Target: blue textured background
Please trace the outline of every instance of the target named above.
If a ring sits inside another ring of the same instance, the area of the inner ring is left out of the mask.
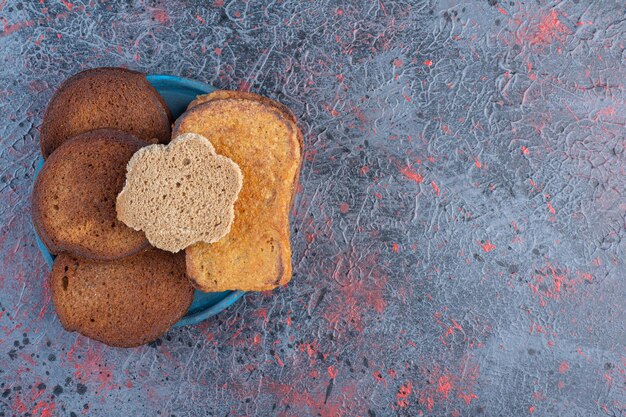
[[[311,1],[120,2],[0,0],[0,416],[363,416],[623,416],[626,412],[625,244],[626,184],[624,63],[626,22],[623,2],[615,1]],[[36,247],[30,223],[29,197],[38,149],[38,130],[46,103],[62,80],[81,69],[105,65],[124,66],[152,73],[167,73],[202,80],[221,88],[251,90],[277,99],[294,108],[305,137],[305,162],[292,216],[294,281],[276,292],[249,295],[227,311],[201,325],[173,330],[153,345],[129,350],[113,349],[61,329],[53,311],[45,281],[48,270]]]

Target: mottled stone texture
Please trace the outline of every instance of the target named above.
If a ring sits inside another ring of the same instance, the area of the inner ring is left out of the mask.
[[[1,0],[0,5],[0,247],[0,416],[314,416],[619,416],[625,414],[625,242],[626,182],[624,60],[626,22],[623,2],[606,0],[536,1],[240,1],[23,1]],[[285,288],[269,293],[251,294],[226,311],[200,325],[173,330],[152,346],[128,350],[115,349],[63,331],[53,311],[45,279],[49,271],[35,246],[29,204],[42,110],[61,81],[78,70],[104,65],[185,76],[228,89],[248,89],[282,101],[294,109],[305,136],[305,161],[292,217],[294,281]]]

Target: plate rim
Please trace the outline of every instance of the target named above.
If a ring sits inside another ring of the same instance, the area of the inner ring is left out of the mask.
[[[232,305],[245,294],[245,292],[236,290],[231,290],[229,294],[217,303],[208,308],[196,312],[192,314],[186,314],[177,322],[172,327],[180,327],[197,324],[223,311]],[[216,90],[216,88],[203,82],[182,77],[164,74],[147,74],[146,78],[151,85],[156,89],[153,83],[165,82],[184,87],[199,90],[206,93]],[[52,268],[54,261],[53,256],[41,240],[32,220],[32,215],[30,221],[34,233],[37,246],[40,252],[49,268]],[[43,157],[40,154],[37,159],[33,179],[34,183],[44,163]],[[194,292],[199,290],[194,289]]]

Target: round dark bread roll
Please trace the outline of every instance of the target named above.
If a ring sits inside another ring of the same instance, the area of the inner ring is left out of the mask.
[[[130,134],[110,129],[102,129],[82,134],[64,143],[46,160],[35,182],[32,197],[32,209],[33,223],[41,239],[50,251],[55,254],[63,252],[92,259],[111,260],[131,255],[148,246],[148,242],[143,232],[134,230],[117,220],[115,203],[117,196],[124,186],[126,173],[126,165],[136,151],[146,144]]]
[[[114,347],[134,347],[153,341],[162,335],[185,314],[192,302],[194,290],[185,274],[185,254],[175,254],[155,249],[151,249],[129,257],[114,261],[97,261],[60,254],[55,260],[50,278],[50,285],[54,307],[63,327],[69,331],[76,331],[88,337]]]
[[[171,135],[171,115],[167,106],[157,91],[148,83],[145,74],[121,68],[112,68],[105,67],[87,70],[76,74],[65,81],[54,94],[45,112],[41,129],[40,142],[42,155],[46,158],[65,141],[74,136],[92,130],[104,128],[119,129],[133,134],[142,140],[152,143],[156,141],[163,143],[169,142]]]

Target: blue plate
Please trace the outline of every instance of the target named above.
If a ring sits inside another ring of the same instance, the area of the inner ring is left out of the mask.
[[[166,75],[148,75],[147,79],[163,97],[174,119],[178,118],[185,110],[188,104],[199,95],[208,93],[216,89],[205,83],[179,77]],[[175,326],[176,327],[195,324],[215,315],[228,307],[244,295],[243,291],[231,291],[207,293],[196,290],[193,302],[187,313]],[[35,231],[36,241],[39,249],[47,264],[51,267],[55,258],[48,250]],[[36,178],[44,162],[41,157],[34,172]]]

